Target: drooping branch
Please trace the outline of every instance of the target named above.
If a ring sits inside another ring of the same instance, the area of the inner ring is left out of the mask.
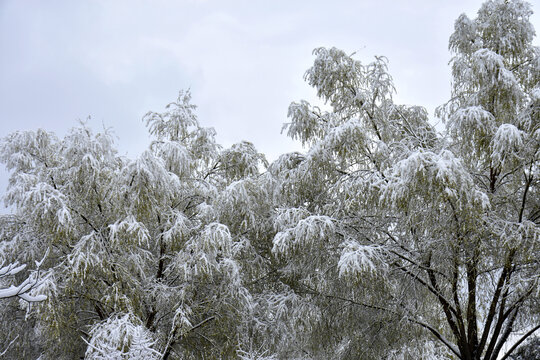
[[[506,360],[517,347],[530,336],[534,333],[539,329],[540,329],[540,324],[538,324],[522,336],[506,353],[500,360]]]
[[[427,329],[428,330],[440,341],[458,357],[458,359],[463,359],[459,349],[454,345],[439,332],[431,326],[423,322],[411,319],[407,319]]]
[[[396,266],[396,269],[399,269],[419,283],[436,296],[439,301],[442,302],[449,312],[456,315],[456,311],[449,301],[444,297],[440,290],[436,288],[431,285],[426,281],[419,276],[415,274],[403,267]],[[430,269],[427,266],[426,269]]]
[[[303,292],[313,295],[320,296],[341,301],[347,302],[353,305],[364,307],[372,309],[389,313],[390,314],[401,315],[394,310],[375,305],[368,304],[336,295],[326,294],[320,292],[313,289],[309,287],[305,286],[307,290]],[[407,316],[406,320],[410,322],[421,326],[428,330],[460,359],[463,359],[459,349],[454,345],[432,326],[424,322],[414,318]]]

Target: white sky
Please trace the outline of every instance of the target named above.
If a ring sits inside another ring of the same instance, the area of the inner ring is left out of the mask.
[[[448,39],[453,30],[454,20],[463,12],[474,18],[482,0],[428,0],[282,1],[242,0],[124,1],[50,1],[0,0],[0,138],[14,131],[43,128],[62,136],[81,119],[91,118],[88,123],[96,131],[111,126],[118,137],[117,145],[123,155],[136,156],[150,143],[141,117],[149,110],[161,112],[166,104],[176,99],[179,90],[191,88],[201,125],[215,127],[219,142],[226,146],[242,140],[250,141],[271,160],[283,153],[300,148],[280,133],[290,102],[313,98],[314,92],[303,80],[303,74],[313,61],[312,50],[320,46],[341,48],[364,62],[372,61],[374,55],[386,55],[397,90],[396,102],[425,106],[430,112],[449,98],[450,84]],[[0,197],[6,192],[8,174],[0,164]],[[531,22],[540,30],[540,15],[535,13]],[[533,10],[540,12],[540,0],[533,0]]]

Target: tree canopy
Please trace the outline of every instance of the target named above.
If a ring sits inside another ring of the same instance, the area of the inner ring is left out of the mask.
[[[313,65],[305,74],[305,81],[316,90],[321,103],[292,102],[283,131],[303,144],[305,151],[284,154],[271,163],[247,140],[225,149],[216,142],[214,129],[201,127],[189,91],[183,93],[161,113],[151,112],[144,117],[152,143],[138,158],[132,160],[117,154],[110,130],[95,133],[82,123],[63,138],[43,130],[13,133],[0,142],[0,159],[12,173],[5,200],[16,212],[0,217],[0,258],[10,264],[0,270],[21,286],[6,284],[0,292],[0,322],[6,336],[0,337],[0,353],[8,358],[167,359],[435,359],[496,360],[534,353],[527,348],[515,351],[522,344],[534,344],[540,322],[540,48],[533,46],[534,28],[530,22],[531,6],[520,0],[486,0],[475,19],[459,16],[449,43],[453,78],[451,98],[436,111],[447,127],[439,133],[423,107],[395,104],[395,89],[384,56],[365,64],[337,48],[315,48]],[[31,272],[25,279],[20,264],[27,264]]]

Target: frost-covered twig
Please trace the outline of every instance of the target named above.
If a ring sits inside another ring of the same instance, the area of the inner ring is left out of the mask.
[[[28,302],[37,302],[44,301],[47,297],[44,295],[31,295],[30,292],[41,284],[39,277],[34,274],[38,274],[39,267],[41,266],[48,254],[48,250],[40,261],[35,261],[37,270],[33,271],[23,282],[16,286],[12,285],[6,288],[0,288],[0,299],[12,298],[13,297],[18,297]],[[17,262],[14,262],[0,268],[0,279],[4,278],[4,277],[16,275],[26,268],[25,264],[21,265]]]
[[[17,335],[7,346],[0,354],[0,357],[4,356],[7,352],[9,349],[15,342],[19,337],[19,335]]]

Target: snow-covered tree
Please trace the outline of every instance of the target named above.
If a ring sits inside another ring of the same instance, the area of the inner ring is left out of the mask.
[[[384,56],[366,64],[335,48],[315,48],[315,61],[304,77],[325,104],[317,106],[301,101],[290,105],[286,134],[302,143],[308,151],[284,154],[271,164],[246,140],[224,150],[215,140],[215,130],[200,126],[188,92],[184,92],[162,113],[149,112],[144,118],[153,142],[135,161],[118,155],[109,130],[95,133],[82,124],[62,139],[43,130],[14,133],[0,141],[0,159],[12,173],[5,201],[16,213],[0,217],[0,259],[9,265],[0,269],[13,283],[0,283],[1,293],[40,301],[29,303],[14,296],[0,301],[0,325],[8,335],[0,339],[0,352],[10,358],[167,359],[446,359],[483,360],[506,359],[540,329],[540,49],[532,45],[534,30],[530,23],[531,7],[521,0],[490,0],[483,4],[475,20],[460,15],[450,40],[453,77],[451,100],[437,110],[447,129],[439,135],[422,107],[395,104],[395,90]],[[26,280],[17,264],[28,264],[32,275]]]
[[[306,154],[284,154],[268,168],[279,186],[280,204],[274,215],[274,223],[277,233],[273,240],[273,253],[281,263],[279,274],[295,295],[295,306],[306,309],[302,327],[296,340],[297,355],[304,353],[313,358],[383,358],[394,348],[396,359],[419,333],[410,327],[403,306],[407,306],[401,286],[416,286],[395,268],[402,268],[390,258],[391,251],[401,253],[400,244],[389,244],[390,235],[396,243],[407,240],[394,238],[402,225],[386,194],[387,188],[400,186],[398,171],[410,168],[404,161],[434,162],[448,154],[439,152],[440,141],[428,121],[424,108],[396,105],[392,100],[394,89],[385,58],[377,57],[372,63],[365,65],[338,49],[319,48],[314,51],[316,58],[313,67],[306,72],[306,81],[316,88],[318,95],[331,107],[325,111],[304,101],[290,105],[289,114],[292,121],[285,126],[288,135],[310,147]],[[420,299],[419,288],[412,294]],[[432,303],[424,303],[424,307],[433,307]]]
[[[252,247],[241,235],[219,221],[225,206],[236,206],[223,200],[241,178],[258,176],[266,161],[249,143],[241,143],[223,151],[214,139],[214,130],[201,127],[196,118],[189,93],[181,93],[177,101],[169,105],[165,113],[148,113],[145,119],[153,139],[149,148],[134,161],[117,155],[110,131],[95,134],[83,124],[61,139],[45,131],[13,133],[1,142],[1,159],[12,173],[5,201],[15,208],[16,226],[2,253],[8,258],[30,263],[49,252],[43,264],[44,275],[38,291],[48,298],[31,309],[30,315],[37,320],[42,342],[36,345],[45,348],[43,358],[72,358],[86,354],[87,358],[193,358],[222,358],[241,350],[252,318],[253,299],[245,287],[241,269],[251,265],[243,260]]]
[[[416,357],[424,350],[426,358],[495,359],[508,357],[504,345],[521,342],[540,328],[539,305],[540,244],[539,161],[540,51],[532,45],[534,31],[529,19],[531,6],[521,0],[484,2],[474,21],[462,14],[451,38],[453,81],[452,99],[438,111],[447,124],[446,134],[436,135],[423,108],[393,104],[394,89],[383,57],[365,65],[338,49],[315,49],[316,61],[305,77],[328,107],[327,111],[303,101],[289,107],[290,122],[284,127],[288,134],[310,148],[306,154],[286,154],[270,166],[281,188],[282,204],[273,216],[277,233],[273,241],[273,254],[282,261],[281,276],[287,279],[294,292],[317,307],[300,333],[298,351],[316,357],[331,353],[342,358]]]

